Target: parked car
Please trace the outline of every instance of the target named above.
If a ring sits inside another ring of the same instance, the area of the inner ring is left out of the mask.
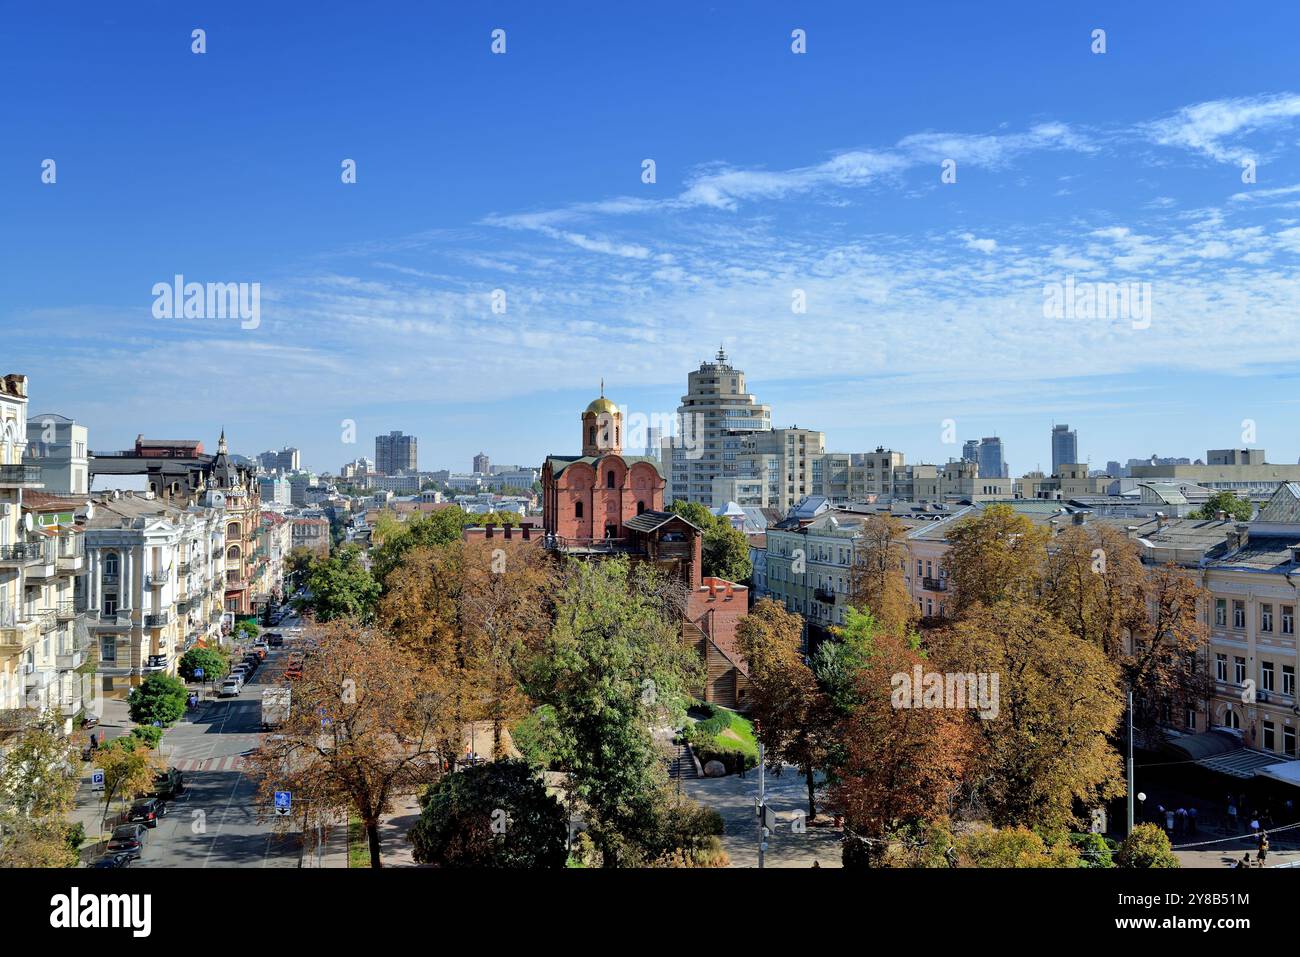
[[[218,692],[219,697],[229,697],[238,696],[242,688],[242,683],[239,677],[232,675],[223,681]]]
[[[254,643],[253,648],[258,654],[261,659],[265,659],[269,651],[269,643],[263,640]]]
[[[235,677],[239,679],[242,685],[246,680],[251,667],[246,663],[242,662],[231,669],[229,677]]]
[[[132,823],[141,823],[150,828],[156,828],[160,818],[166,814],[166,805],[157,798],[150,797],[135,801],[128,811],[127,820]]]
[[[132,854],[125,852],[107,854],[93,863],[90,867],[98,869],[109,868],[119,868],[128,867],[134,858]]]
[[[284,642],[284,638],[281,633],[275,632],[277,633],[268,633],[264,636],[269,647],[283,647]]]
[[[87,730],[95,728],[100,722],[100,718],[97,716],[92,714],[84,717],[81,723],[81,728]]]
[[[145,825],[136,823],[120,824],[114,829],[107,845],[108,852],[121,852],[129,855],[134,859],[139,859],[147,836],[147,829]]]
[[[185,790],[183,773],[173,766],[155,775],[154,788],[150,796],[161,800],[173,800]]]

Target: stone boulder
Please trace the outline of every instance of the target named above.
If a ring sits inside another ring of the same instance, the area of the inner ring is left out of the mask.
[[[703,765],[703,772],[706,777],[718,777],[725,776],[727,772],[725,766],[721,761],[715,760],[710,760]]]

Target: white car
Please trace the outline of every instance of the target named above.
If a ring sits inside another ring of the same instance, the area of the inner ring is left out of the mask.
[[[239,677],[232,675],[224,680],[220,688],[218,693],[220,697],[227,697],[238,696],[242,688],[242,682]]]
[[[259,640],[252,645],[252,650],[262,653],[263,657],[267,654],[269,654],[270,646],[265,640]]]

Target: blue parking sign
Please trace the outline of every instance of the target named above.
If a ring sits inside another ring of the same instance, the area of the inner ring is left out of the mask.
[[[195,679],[200,680],[204,679],[205,673],[204,669],[200,667],[196,667],[193,672]]]
[[[276,791],[274,795],[275,809],[276,814],[281,816],[288,815],[291,809],[291,792],[287,791]]]

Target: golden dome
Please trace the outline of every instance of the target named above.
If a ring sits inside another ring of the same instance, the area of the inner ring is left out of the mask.
[[[586,413],[590,413],[598,415],[607,413],[610,414],[619,414],[619,409],[612,401],[602,395],[587,406]]]

